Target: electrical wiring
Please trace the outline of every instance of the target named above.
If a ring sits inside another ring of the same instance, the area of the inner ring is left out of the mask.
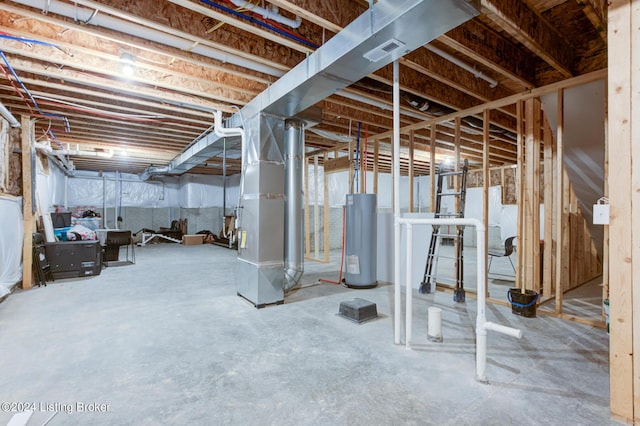
[[[22,89],[27,96],[28,96],[36,110],[38,114],[34,114],[32,109],[29,105],[30,112],[34,115],[38,115],[44,117],[55,118],[63,120],[67,132],[70,132],[70,126],[67,117],[62,115],[47,113],[43,112],[40,108],[37,102],[34,98],[30,92],[24,85],[6,57],[4,51],[0,50],[0,56],[5,63],[9,72]],[[20,95],[24,99],[23,95],[16,86],[12,82],[12,86],[17,90]],[[11,79],[6,72],[3,66],[3,71],[11,83]]]
[[[62,50],[60,47],[54,44],[46,42],[33,39],[28,39],[10,34],[5,32],[0,31],[0,38],[8,39],[10,40],[22,42],[28,44],[35,44],[47,46],[56,48],[60,50]]]
[[[250,16],[209,0],[199,0],[203,3],[215,8],[231,14],[237,17],[248,21],[257,25],[275,32],[311,48],[317,49],[319,46],[306,39],[287,30],[280,25],[270,20],[268,23]]]

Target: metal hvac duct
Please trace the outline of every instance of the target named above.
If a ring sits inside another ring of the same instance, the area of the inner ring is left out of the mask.
[[[381,0],[315,52],[235,114],[227,124],[231,127],[244,127],[246,134],[245,185],[240,204],[241,219],[237,289],[239,294],[258,307],[282,303],[285,291],[296,285],[302,273],[302,248],[301,204],[296,198],[301,195],[302,175],[296,168],[298,152],[303,152],[300,131],[294,121],[287,121],[285,132],[284,120],[293,117],[334,93],[410,52],[478,14],[477,1],[461,0]],[[283,148],[283,138],[287,146]]]
[[[303,192],[302,188],[304,164],[304,127],[302,122],[298,120],[285,120],[285,139],[284,143],[285,159],[285,220],[284,271],[284,292],[288,291],[299,284],[304,271],[303,222]]]

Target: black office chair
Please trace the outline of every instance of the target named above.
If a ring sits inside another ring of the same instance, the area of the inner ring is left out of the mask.
[[[104,258],[105,266],[115,266],[129,264],[135,264],[135,248],[133,242],[132,234],[130,230],[107,231],[105,242]],[[127,246],[126,258],[122,262],[119,259],[120,246]],[[131,259],[129,259],[129,245],[131,248]]]
[[[488,250],[489,260],[489,264],[488,273],[490,272],[491,266],[492,261],[494,257],[507,257],[513,269],[514,273],[516,272],[515,267],[510,257],[514,250],[513,240],[517,237],[513,236],[506,239],[504,243],[504,251]]]

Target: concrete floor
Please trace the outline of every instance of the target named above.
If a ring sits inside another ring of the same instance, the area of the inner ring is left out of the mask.
[[[193,246],[158,244],[136,249],[137,265],[105,268],[100,276],[73,280],[61,280],[44,287],[16,293],[0,304],[0,360],[0,400],[16,404],[29,403],[35,411],[28,425],[41,425],[57,410],[49,425],[218,425],[595,425],[618,424],[609,420],[608,337],[604,330],[545,316],[531,319],[513,315],[507,307],[487,305],[488,320],[524,329],[522,341],[493,333],[489,335],[487,385],[474,381],[475,330],[475,300],[454,304],[450,293],[415,294],[413,351],[393,344],[393,285],[381,285],[371,290],[352,290],[337,285],[316,283],[318,278],[338,279],[337,265],[307,262],[303,288],[288,296],[284,305],[257,310],[235,294],[235,252],[211,245]],[[357,296],[375,302],[381,318],[359,325],[336,315],[341,302]],[[442,308],[444,343],[431,343],[426,340],[426,310],[430,305]],[[14,414],[3,403],[0,424],[7,424]],[[108,409],[104,412],[90,412],[91,405]]]

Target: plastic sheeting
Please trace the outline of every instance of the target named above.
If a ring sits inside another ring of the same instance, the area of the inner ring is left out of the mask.
[[[224,185],[224,180],[223,176],[196,175],[185,175],[180,178],[179,207],[190,208],[219,207],[223,207]],[[237,207],[238,202],[240,175],[227,177],[226,203],[227,210]]]
[[[2,225],[0,232],[0,297],[9,293],[11,287],[22,279],[22,258],[23,236],[23,221],[21,199],[17,199],[0,197],[0,216],[2,219]]]
[[[155,181],[141,181],[137,175],[129,174],[104,173],[104,179],[96,172],[78,171],[74,177],[68,177],[65,185],[65,176],[52,170],[49,176],[37,175],[37,187],[43,211],[53,211],[53,205],[65,205],[64,189],[67,184],[66,206],[91,206],[102,208],[104,195],[106,195],[106,206],[108,210],[126,207],[145,207],[152,208],[175,207],[190,208],[223,207],[223,177],[212,175],[184,175],[180,177],[165,176]],[[228,211],[237,205],[240,178],[238,174],[227,177],[226,203]]]

